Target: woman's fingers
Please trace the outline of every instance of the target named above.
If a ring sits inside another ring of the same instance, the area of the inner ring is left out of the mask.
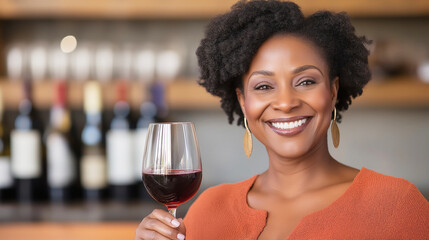
[[[182,218],[177,219],[179,220],[180,224],[178,228],[179,232],[185,235],[186,235],[186,228],[184,222]]]
[[[168,237],[168,239],[179,239],[183,240],[185,235],[181,234],[182,236],[179,235],[179,230],[175,227],[178,227],[180,223],[175,219],[167,223],[171,226],[166,225],[165,221],[163,222],[155,218],[146,218],[142,221],[144,222],[143,224],[147,230],[156,232],[166,237]],[[177,224],[170,222],[174,222],[176,220]]]
[[[166,237],[154,231],[148,230],[138,229],[136,233],[136,235],[135,240],[171,240],[171,238]]]
[[[183,221],[180,221],[167,212],[162,210],[156,209],[148,216],[143,219],[136,231],[136,239],[147,239],[152,240],[157,239],[177,239],[181,240],[185,239],[184,230],[185,232]]]
[[[152,213],[148,216],[151,218],[157,219],[165,224],[174,228],[176,228],[180,226],[180,222],[169,213],[163,210],[157,209],[156,209],[152,211]]]

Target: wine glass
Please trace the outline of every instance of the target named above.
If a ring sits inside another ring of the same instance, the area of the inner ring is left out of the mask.
[[[143,159],[142,177],[145,187],[152,198],[166,206],[170,214],[176,217],[176,208],[181,204],[185,202],[195,195],[199,188],[202,180],[202,173],[201,160],[198,143],[195,131],[194,124],[190,122],[171,122],[169,123],[152,123],[149,125],[145,151]]]

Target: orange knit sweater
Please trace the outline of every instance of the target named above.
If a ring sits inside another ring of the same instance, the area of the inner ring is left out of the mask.
[[[362,168],[346,192],[330,205],[322,210],[313,213],[303,218],[287,239],[429,239],[429,204],[414,185],[403,179],[388,176],[366,169]],[[186,240],[209,240],[213,239],[230,240],[238,240],[257,239],[266,224],[267,212],[250,208],[247,203],[247,194],[258,175],[237,184],[225,184],[207,189],[193,204],[185,217],[186,235]]]

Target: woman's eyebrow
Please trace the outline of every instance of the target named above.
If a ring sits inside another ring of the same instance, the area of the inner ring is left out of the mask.
[[[315,69],[319,71],[322,75],[323,77],[324,75],[320,69],[313,65],[304,65],[299,67],[295,69],[294,69],[293,73],[296,74],[304,71],[310,69]]]
[[[256,75],[271,76],[275,75],[274,74],[273,72],[265,70],[258,70],[260,71],[255,71],[250,74],[248,78],[249,80],[252,76]]]
[[[310,69],[315,69],[318,71],[324,76],[323,72],[320,69],[313,65],[303,65],[293,70],[293,73],[296,74],[304,71]],[[251,73],[248,78],[249,80],[252,76],[256,75],[271,76],[275,75],[274,74],[274,72],[269,71],[265,70],[259,70]]]

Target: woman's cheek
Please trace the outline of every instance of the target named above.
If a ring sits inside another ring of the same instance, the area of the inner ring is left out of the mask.
[[[249,94],[246,98],[245,100],[245,104],[244,105],[246,113],[246,117],[251,121],[257,120],[263,112],[267,105],[268,104],[264,101]]]
[[[332,101],[331,96],[329,91],[325,90],[324,91],[320,91],[316,94],[311,95],[307,100],[312,105],[314,109],[319,115],[322,114],[320,119],[323,123],[323,125],[329,125],[331,119],[332,107]]]

